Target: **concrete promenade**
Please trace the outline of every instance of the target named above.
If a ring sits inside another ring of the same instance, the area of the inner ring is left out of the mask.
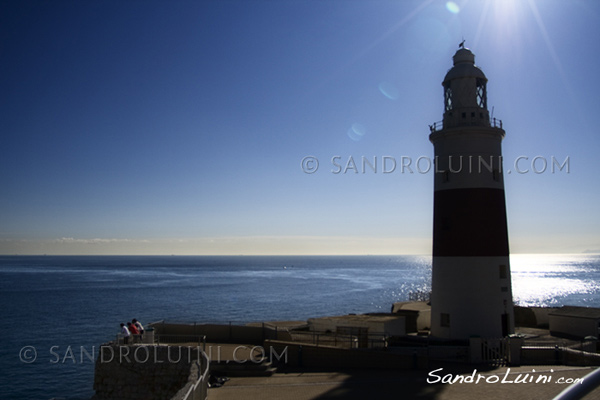
[[[594,370],[589,367],[543,366],[528,366],[524,367],[504,367],[485,370],[477,369],[475,380],[481,373],[480,383],[437,383],[431,384],[427,382],[428,375],[435,367],[429,370],[395,370],[379,370],[336,372],[299,372],[277,373],[270,377],[233,377],[220,388],[209,388],[208,400],[258,399],[263,400],[358,399],[480,400],[505,399],[516,400],[551,399],[570,385],[565,381],[583,377]],[[475,367],[465,366],[461,370],[445,368],[434,373],[441,378],[445,375],[452,374],[472,375]],[[585,396],[585,400],[600,399],[600,388]],[[527,383],[514,383],[524,379]],[[536,383],[537,378],[545,377]],[[434,375],[430,379],[437,379]]]

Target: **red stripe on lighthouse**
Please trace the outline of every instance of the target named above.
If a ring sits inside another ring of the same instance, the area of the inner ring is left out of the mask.
[[[456,256],[508,256],[509,252],[504,190],[488,188],[467,188],[436,191],[434,195],[434,218],[433,257]]]

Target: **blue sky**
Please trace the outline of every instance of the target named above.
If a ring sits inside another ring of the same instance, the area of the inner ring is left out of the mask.
[[[179,1],[4,1],[0,3],[0,132],[0,254],[427,254],[431,252],[433,173],[420,173],[414,164],[419,157],[433,158],[428,125],[443,118],[443,96],[441,82],[463,37],[488,79],[488,107],[504,123],[505,180],[511,251],[515,253],[600,251],[600,192],[598,171],[600,91],[600,3],[592,0],[466,1]],[[317,172],[304,173],[300,162],[309,155],[320,160]],[[378,161],[378,169],[362,171],[361,158]],[[551,172],[552,158],[563,164],[568,158],[569,170]],[[394,172],[383,172],[383,158],[396,161]],[[530,162],[538,156],[537,171],[547,162],[548,170],[535,174]],[[401,171],[402,156],[413,168]],[[358,168],[345,170],[351,156]],[[516,173],[514,163],[520,156],[519,169],[528,173]]]

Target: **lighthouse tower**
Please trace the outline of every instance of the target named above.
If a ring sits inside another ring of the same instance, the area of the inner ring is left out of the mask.
[[[430,126],[430,140],[433,144],[435,156],[433,245],[431,311],[431,334],[435,337],[453,339],[467,339],[471,336],[490,338],[502,337],[514,332],[514,325],[507,224],[501,153],[501,142],[505,135],[501,121],[490,118],[487,106],[486,78],[481,69],[475,66],[473,53],[462,45],[453,57],[454,66],[448,71],[443,81],[444,97],[444,110],[443,121]]]

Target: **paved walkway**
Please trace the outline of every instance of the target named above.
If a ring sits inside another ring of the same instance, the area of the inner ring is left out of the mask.
[[[568,386],[565,381],[583,377],[594,369],[586,367],[546,366],[504,367],[485,371],[477,370],[474,375],[476,380],[480,373],[479,383],[430,384],[426,382],[430,371],[378,371],[322,372],[298,372],[278,373],[270,377],[233,377],[221,387],[209,389],[208,400],[261,399],[259,400],[360,399],[476,400],[508,399],[512,400],[551,399]],[[467,367],[460,371],[456,370],[452,372],[446,368],[429,376],[430,380],[450,374],[454,377],[459,373],[466,376],[473,374],[474,368]],[[600,399],[600,388],[585,396],[585,400]],[[513,383],[524,379],[527,383]]]

